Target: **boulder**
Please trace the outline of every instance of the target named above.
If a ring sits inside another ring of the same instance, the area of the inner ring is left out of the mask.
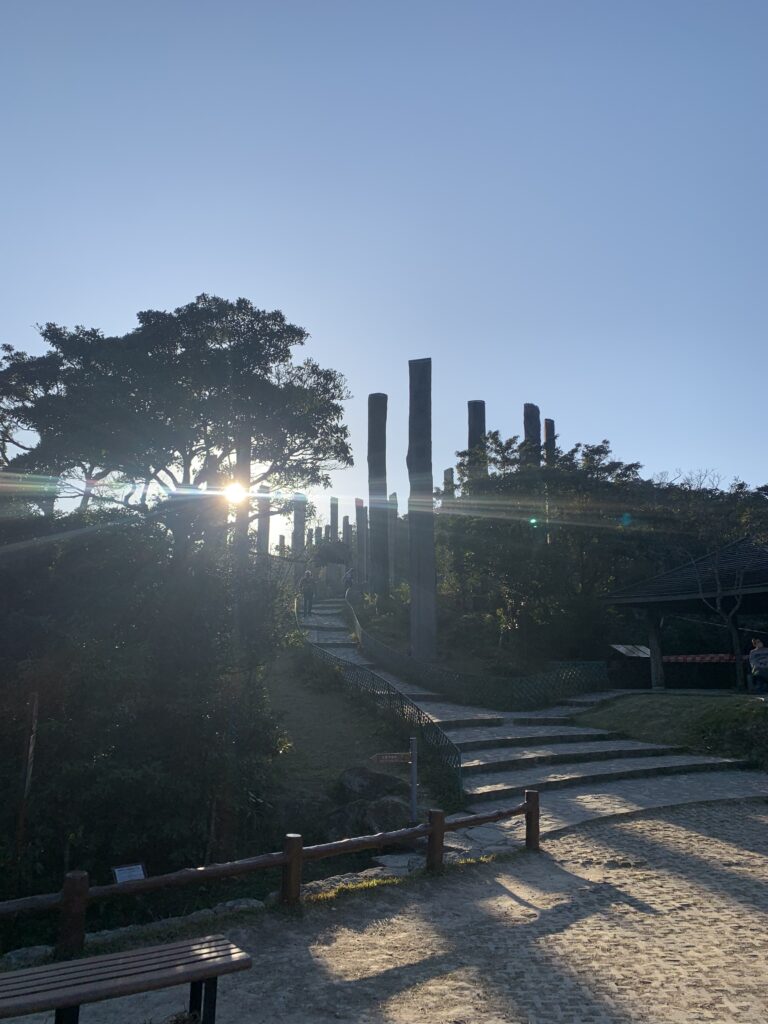
[[[340,776],[336,785],[336,791],[340,802],[363,800],[372,801],[384,796],[402,796],[407,798],[409,794],[409,784],[397,776],[386,773],[374,771],[365,767],[356,767],[345,770]]]
[[[407,827],[410,822],[410,807],[408,802],[396,796],[383,796],[378,799],[370,801],[356,800],[334,811],[327,820],[328,838],[332,840],[391,831]]]
[[[35,966],[46,961],[53,955],[54,949],[52,946],[44,945],[25,947],[10,951],[2,957],[2,964],[10,969],[17,969]]]

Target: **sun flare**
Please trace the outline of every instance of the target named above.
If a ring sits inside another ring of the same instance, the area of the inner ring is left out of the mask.
[[[230,504],[238,504],[244,501],[247,497],[248,492],[246,490],[240,483],[234,482],[225,487],[223,491],[224,496]]]

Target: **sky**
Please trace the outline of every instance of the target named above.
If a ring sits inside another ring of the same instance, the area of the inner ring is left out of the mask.
[[[388,484],[406,502],[408,359],[433,358],[433,455],[435,483],[466,443],[466,401],[485,399],[488,429],[520,434],[524,401],[555,420],[563,447],[609,438],[619,459],[643,462],[644,474],[708,469],[758,485],[767,482],[766,371],[768,208],[767,64],[768,6],[763,0],[462,0],[273,0],[130,0],[0,0],[0,342],[40,353],[35,323],[85,324],[115,335],[132,329],[139,309],[175,309],[203,291],[278,309],[312,334],[305,353],[345,374],[354,397],[346,406],[357,466],[333,479],[344,516],[357,496],[367,498],[366,415],[369,392],[389,394]]]

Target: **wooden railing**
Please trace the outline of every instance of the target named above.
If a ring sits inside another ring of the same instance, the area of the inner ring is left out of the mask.
[[[511,809],[446,819],[442,810],[429,810],[428,822],[405,829],[352,838],[305,847],[299,834],[285,835],[283,850],[227,863],[187,869],[137,880],[90,887],[88,872],[73,871],[66,874],[61,892],[31,896],[0,903],[0,919],[59,909],[59,921],[56,951],[59,956],[73,955],[81,951],[84,945],[87,907],[91,902],[116,896],[139,895],[165,888],[178,887],[245,875],[254,871],[282,867],[280,902],[287,906],[295,906],[300,900],[301,876],[303,863],[427,838],[426,869],[431,872],[439,872],[443,865],[445,833],[519,816],[525,816],[525,845],[530,850],[539,850],[540,816],[538,791],[528,790],[522,804]]]

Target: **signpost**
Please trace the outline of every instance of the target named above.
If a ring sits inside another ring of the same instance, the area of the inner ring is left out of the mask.
[[[406,752],[387,752],[373,755],[370,759],[373,763],[384,765],[391,765],[406,764],[410,765],[410,807],[411,821],[414,825],[418,820],[417,804],[418,772],[417,738],[413,735],[410,739],[410,750]]]

